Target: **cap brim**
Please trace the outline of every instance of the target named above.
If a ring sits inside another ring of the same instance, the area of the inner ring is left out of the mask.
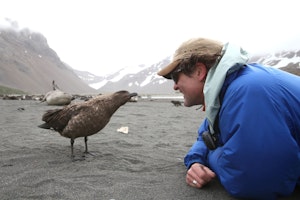
[[[180,60],[176,60],[178,61],[174,61],[162,69],[157,73],[159,76],[163,76],[163,77],[168,79],[172,79],[171,76],[171,74],[173,71],[177,66],[180,62]]]

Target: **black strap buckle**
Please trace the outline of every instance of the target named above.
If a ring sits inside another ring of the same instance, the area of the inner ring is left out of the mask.
[[[209,150],[215,150],[217,147],[217,139],[216,134],[212,134],[208,131],[205,131],[204,133],[203,131],[202,138],[205,144]]]

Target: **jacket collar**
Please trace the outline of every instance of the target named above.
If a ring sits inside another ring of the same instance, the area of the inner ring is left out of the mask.
[[[206,117],[209,123],[209,128],[211,133],[214,134],[214,129],[213,129],[216,117],[217,117],[220,107],[220,103],[219,94],[224,83],[226,77],[232,73],[238,70],[246,64],[248,60],[248,53],[241,48],[230,43],[228,43],[223,46],[222,53],[223,55],[220,61],[213,66],[208,72],[205,83],[204,88],[204,97],[205,103]]]

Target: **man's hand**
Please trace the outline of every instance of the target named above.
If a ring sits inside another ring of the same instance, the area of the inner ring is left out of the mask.
[[[199,163],[194,163],[187,172],[186,179],[186,183],[191,186],[193,187],[200,188],[202,187],[209,182],[216,176],[214,172],[207,167]]]

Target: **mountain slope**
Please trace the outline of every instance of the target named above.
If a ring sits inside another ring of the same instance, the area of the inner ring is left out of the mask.
[[[262,55],[258,55],[251,58],[249,62],[253,62],[260,63],[267,66],[271,66],[294,74],[300,76],[300,50],[282,50],[284,51],[280,51],[273,53]]]
[[[170,60],[166,59],[150,66],[144,66],[144,68],[137,72],[121,73],[122,70],[106,78],[106,84],[101,87],[99,91],[105,92],[111,89],[117,90],[122,87],[128,90],[135,91],[142,94],[162,94],[175,93],[172,91],[173,81],[169,81],[157,75],[157,72],[161,67],[166,65]],[[123,71],[127,71],[124,68]]]
[[[175,92],[173,89],[173,81],[165,79],[161,77],[156,74],[160,69],[172,61],[170,56],[157,63],[150,66],[141,65],[138,67],[134,67],[130,66],[126,68],[120,70],[106,77],[98,77],[89,73],[89,80],[85,79],[90,86],[96,88],[100,92],[106,92],[112,90],[125,89],[137,92],[141,94],[174,94]],[[287,50],[274,53],[252,56],[248,63],[255,62],[260,63],[269,66],[275,67],[295,74],[300,75],[300,50]]]
[[[48,46],[46,38],[41,34],[32,32],[28,29],[24,29],[19,32],[9,28],[0,28],[0,85],[19,89],[31,93],[45,93],[52,89],[52,81],[54,80],[61,90],[71,93],[96,93],[96,91],[85,83],[64,63],[60,59],[56,53]]]

